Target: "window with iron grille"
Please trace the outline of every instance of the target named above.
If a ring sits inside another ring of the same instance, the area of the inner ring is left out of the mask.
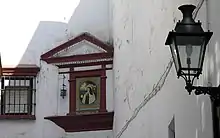
[[[3,76],[1,80],[1,97],[0,95],[1,100],[0,107],[0,114],[3,115],[35,115],[35,109],[36,101],[35,103],[36,91],[36,82],[35,77],[29,76]]]

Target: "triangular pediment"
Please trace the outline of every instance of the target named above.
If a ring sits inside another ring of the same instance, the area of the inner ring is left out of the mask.
[[[52,57],[64,57],[68,56],[81,55],[91,54],[98,53],[106,53],[108,52],[104,49],[96,45],[85,40],[84,40],[80,42],[70,46],[67,48],[61,51],[57,52],[57,53],[52,55]]]
[[[41,59],[45,59],[57,57],[64,57],[78,55],[84,55],[98,53],[113,53],[113,46],[107,44],[98,39],[94,36],[86,32],[87,33],[82,33],[82,34],[58,46],[42,55],[41,54]]]

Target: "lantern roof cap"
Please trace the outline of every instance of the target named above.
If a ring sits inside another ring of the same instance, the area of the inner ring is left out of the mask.
[[[193,18],[193,11],[195,10],[196,6],[192,5],[181,5],[178,9],[182,12],[183,16],[183,19],[177,23],[175,28],[175,32],[182,33],[204,33],[204,32],[201,26],[201,22],[200,21],[196,22],[195,21]]]

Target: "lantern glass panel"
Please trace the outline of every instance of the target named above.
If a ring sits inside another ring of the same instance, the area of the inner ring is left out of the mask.
[[[195,72],[199,70],[201,66],[201,57],[202,59],[204,52],[204,40],[205,40],[203,36],[176,36],[176,43],[180,59],[182,69],[185,70],[191,71]]]
[[[199,59],[199,63],[198,67],[202,69],[205,55],[206,47],[206,42],[204,41],[201,47],[201,50]]]
[[[175,66],[177,73],[178,73],[180,68],[180,64],[178,60],[176,48],[175,44],[175,40],[173,38],[171,45],[170,43],[170,48],[172,56]]]

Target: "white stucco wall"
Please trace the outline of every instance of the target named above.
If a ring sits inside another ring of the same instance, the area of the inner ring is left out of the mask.
[[[87,137],[92,138],[113,138],[113,135],[112,130],[106,130],[102,131],[90,131],[85,133],[85,132],[68,133],[66,133],[66,137],[64,138],[89,138]]]
[[[219,63],[220,55],[219,53],[220,51],[219,45],[220,41],[220,29],[219,27],[220,23],[220,19],[218,18],[219,8],[220,1],[216,0],[209,0],[208,3],[208,9],[209,19],[208,23],[209,25],[209,29],[213,31],[213,35],[211,43],[210,42],[209,47],[208,56],[205,57],[207,58],[209,65],[208,63],[209,70],[207,71],[209,74],[210,81],[212,82],[213,86],[218,86],[220,83],[220,61]]]
[[[187,91],[184,89],[185,85],[183,79],[177,79],[174,65],[169,72],[169,64],[171,57],[169,47],[164,44],[169,31],[173,29],[177,21],[181,19],[181,12],[176,8],[183,4],[197,4],[202,1],[184,0],[153,0],[151,1],[141,0],[137,2],[129,0],[114,0],[113,9],[113,21],[114,47],[115,52],[114,55],[114,101],[115,107],[114,134],[114,138],[126,138],[130,137],[141,138],[168,138],[168,126],[174,115],[175,121],[176,138],[183,138],[189,137],[194,138],[199,138],[212,137],[212,129],[211,106],[208,96],[200,96],[188,95]],[[206,20],[204,6],[198,16],[202,20]],[[207,85],[204,75],[198,84]],[[216,5],[217,1],[212,5]]]
[[[74,13],[68,23],[68,28],[71,33],[70,34],[74,36],[82,32],[82,31],[89,32],[92,34],[93,34],[98,37],[104,41],[109,41],[109,38],[111,38],[111,30],[110,13],[110,9],[109,0],[94,0],[90,1],[86,0],[80,0],[80,2]]]
[[[49,121],[44,119],[44,117],[53,115],[57,114],[57,100],[59,95],[57,94],[58,86],[58,77],[57,72],[58,74],[58,69],[54,66],[46,64],[47,63],[42,63],[41,70],[37,78],[37,82],[36,101],[36,120],[0,120],[0,128],[1,137],[4,138],[27,138],[31,137],[36,138],[56,137],[59,138],[65,135],[65,131],[60,128],[53,123]],[[53,76],[52,78],[50,77]]]
[[[40,55],[55,47],[73,37],[85,31],[87,31],[104,41],[108,41],[110,39],[111,31],[111,24],[109,24],[109,0],[94,0],[92,3],[85,0],[80,0],[72,2],[68,1],[64,1],[51,2],[39,1],[14,3],[15,6],[20,7],[19,11],[16,7],[12,8],[10,2],[4,5],[4,7],[9,6],[12,11],[17,14],[12,14],[7,10],[1,13],[5,14],[9,13],[6,19],[7,23],[1,26],[1,30],[9,28],[0,34],[3,39],[1,40],[2,44],[0,49],[3,67],[10,66],[15,66],[19,64],[36,64],[41,68],[37,78],[36,119],[35,121],[25,120],[0,120],[0,138],[62,138],[67,136],[64,130],[49,121],[44,119],[45,116],[60,115],[64,115],[68,112],[69,94],[63,99],[60,96],[59,84],[62,76],[58,76],[58,68],[55,66],[47,64],[43,61],[40,61]],[[107,102],[113,102],[113,93],[112,87],[108,86],[107,91],[109,91],[108,95]],[[94,138],[102,138],[105,134],[110,138],[112,133],[104,131],[97,134],[96,133]],[[112,82],[111,71],[107,71],[108,78],[107,83],[113,86]],[[107,110],[112,111],[113,109],[113,103],[107,105]],[[86,137],[81,134],[89,135],[85,132],[77,134],[77,138]],[[21,5],[29,5],[20,12]],[[13,20],[8,20],[13,17],[16,16]],[[15,25],[14,19],[17,22]],[[16,15],[20,13],[21,15]]]

